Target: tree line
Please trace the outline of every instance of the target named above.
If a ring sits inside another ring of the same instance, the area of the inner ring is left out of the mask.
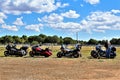
[[[78,42],[84,45],[87,45],[85,44],[90,45],[94,45],[99,44],[97,43],[103,44],[107,41],[105,40],[101,40],[91,39],[87,41],[80,40],[78,41],[74,39],[73,39],[70,37],[64,37],[64,38],[60,36],[59,38],[57,35],[52,36],[48,36],[44,34],[40,34],[40,35],[29,36],[23,35],[22,37],[16,36],[7,35],[5,36],[0,37],[0,44],[6,44],[10,42],[12,42],[18,44],[42,44],[46,43],[61,44],[76,44]],[[110,40],[111,44],[118,45],[120,45],[120,38],[114,38]]]

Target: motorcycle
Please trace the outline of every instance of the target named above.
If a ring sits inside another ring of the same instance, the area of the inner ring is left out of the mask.
[[[23,46],[19,48],[21,49],[17,49],[16,46],[15,44],[15,46],[11,46],[7,45],[6,47],[6,51],[4,51],[4,55],[7,57],[8,56],[16,56],[21,57],[27,55],[27,52],[28,46]]]
[[[57,53],[57,57],[60,58],[64,56],[65,57],[70,57],[70,58],[74,57],[75,58],[82,57],[82,55],[80,51],[82,46],[80,45],[78,45],[74,50],[70,50],[66,48],[61,47],[60,49],[61,51]]]
[[[96,47],[96,50],[92,50],[91,52],[91,56],[94,58],[98,58],[99,59],[103,57],[103,58],[107,58],[106,55],[106,51],[103,51],[100,47]],[[111,47],[110,50],[109,58],[115,58],[116,56],[116,48],[115,47]]]
[[[38,46],[33,46],[32,49],[33,50],[29,52],[29,55],[32,57],[37,56],[41,56],[48,57],[52,55],[52,53],[50,49],[48,48],[42,49]]]

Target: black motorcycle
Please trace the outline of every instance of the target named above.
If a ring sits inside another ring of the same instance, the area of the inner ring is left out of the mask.
[[[70,58],[74,57],[75,58],[82,57],[81,52],[80,51],[82,46],[80,45],[78,45],[74,50],[70,50],[66,48],[61,47],[60,49],[61,51],[57,53],[57,57],[59,58],[64,57],[70,57]]]
[[[97,59],[103,58],[107,58],[106,55],[106,51],[104,51],[100,48],[96,47],[96,50],[92,50],[91,52],[91,56],[94,58],[99,58]],[[111,47],[110,50],[109,58],[115,58],[116,56],[116,48],[115,47]]]
[[[4,55],[7,56],[19,56],[17,57],[21,56],[20,57],[27,55],[27,52],[28,46],[23,46],[19,48],[21,49],[17,49],[16,46],[12,46],[8,45],[6,47],[6,51],[4,51]]]

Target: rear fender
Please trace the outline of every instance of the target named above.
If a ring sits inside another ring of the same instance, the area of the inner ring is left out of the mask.
[[[50,56],[53,54],[49,51],[45,51],[44,54]]]

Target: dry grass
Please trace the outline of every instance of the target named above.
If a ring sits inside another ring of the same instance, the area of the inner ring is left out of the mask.
[[[89,59],[80,59],[82,58],[75,59],[61,58],[63,59],[53,58],[31,58],[29,57],[25,58],[21,58],[9,57],[7,58],[0,58],[0,80],[119,80],[120,78],[119,73],[120,75],[120,63],[119,65],[120,61],[116,60],[112,61],[113,60],[107,60],[103,59],[102,61],[93,59],[87,60]]]

